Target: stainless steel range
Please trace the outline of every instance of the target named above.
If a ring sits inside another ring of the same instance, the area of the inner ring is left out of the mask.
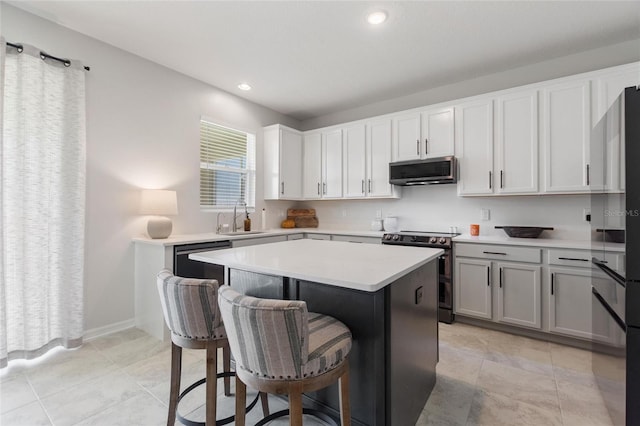
[[[402,231],[395,233],[384,233],[381,244],[436,248],[440,248],[444,250],[444,254],[439,257],[439,321],[447,323],[452,323],[454,319],[453,309],[453,283],[452,279],[453,275],[452,238],[460,234],[454,233],[428,232],[415,231]]]

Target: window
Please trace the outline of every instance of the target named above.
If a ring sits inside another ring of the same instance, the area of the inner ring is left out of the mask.
[[[205,119],[201,119],[200,126],[200,204],[202,210],[232,210],[238,201],[246,203],[247,207],[255,208],[255,135],[215,124]]]

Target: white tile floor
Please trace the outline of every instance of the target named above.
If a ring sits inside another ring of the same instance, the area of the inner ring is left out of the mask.
[[[594,382],[591,372],[591,352],[461,324],[440,325],[440,359],[437,384],[416,425],[551,425],[578,426],[593,425],[610,426],[611,422]],[[170,345],[158,341],[136,328],[87,342],[81,349],[70,351],[58,350],[36,366],[13,365],[0,371],[0,425],[5,426],[70,425],[165,425],[166,421],[169,381]],[[184,350],[183,382],[186,386],[204,375],[204,351],[190,351]],[[203,419],[204,388],[181,402],[181,412],[197,420]],[[233,399],[220,396],[219,401],[219,416],[232,414]],[[282,400],[270,397],[272,412],[286,407]],[[248,424],[252,424],[262,415],[258,405],[248,417]],[[305,424],[316,425],[323,423],[305,417]],[[289,424],[282,419],[276,424]]]

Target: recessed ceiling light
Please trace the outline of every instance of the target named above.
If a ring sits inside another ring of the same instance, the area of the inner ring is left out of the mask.
[[[370,13],[367,17],[367,21],[371,24],[374,25],[378,25],[386,21],[387,17],[387,13],[384,11],[378,11]]]
[[[246,91],[251,90],[251,86],[249,84],[245,83],[242,83],[237,86],[240,90]]]

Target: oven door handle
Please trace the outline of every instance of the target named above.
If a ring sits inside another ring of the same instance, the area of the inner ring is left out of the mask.
[[[626,288],[626,281],[624,277],[613,270],[607,266],[605,262],[593,257],[591,262],[596,266],[615,281],[616,283],[620,285],[624,288]]]
[[[599,293],[594,286],[592,288],[592,292],[595,297],[603,307],[611,316],[619,327],[626,333],[627,328],[625,323],[609,305]]]

